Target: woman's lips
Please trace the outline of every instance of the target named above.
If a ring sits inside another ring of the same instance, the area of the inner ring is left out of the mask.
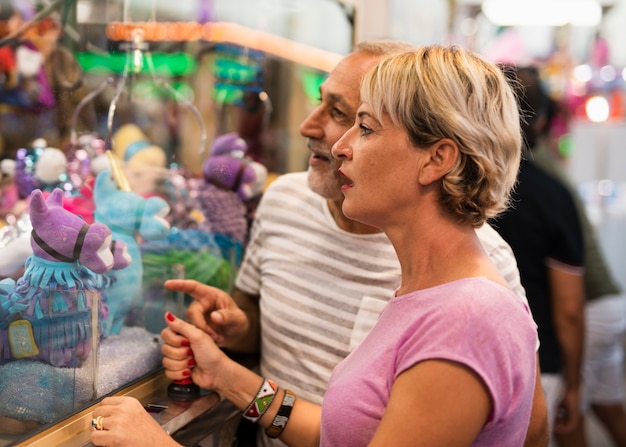
[[[339,169],[339,172],[342,177],[343,180],[341,188],[343,190],[349,189],[353,187],[355,185],[354,184],[350,178],[345,175],[341,169]]]

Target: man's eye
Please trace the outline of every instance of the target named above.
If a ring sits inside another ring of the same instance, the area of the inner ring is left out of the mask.
[[[344,118],[348,116],[347,115],[339,109],[335,107],[335,108],[332,109],[332,112],[333,116],[340,118]]]

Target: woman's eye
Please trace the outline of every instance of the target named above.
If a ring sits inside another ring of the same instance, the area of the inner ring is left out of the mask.
[[[372,132],[369,128],[362,124],[359,124],[360,134],[362,136],[368,135]]]

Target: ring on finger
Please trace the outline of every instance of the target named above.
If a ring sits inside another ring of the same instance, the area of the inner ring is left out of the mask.
[[[99,430],[99,431],[104,429],[103,426],[103,422],[104,418],[103,416],[99,416],[97,417],[92,419],[91,424],[91,425],[95,430]]]

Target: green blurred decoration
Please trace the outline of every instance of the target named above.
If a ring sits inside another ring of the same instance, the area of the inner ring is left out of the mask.
[[[318,104],[320,101],[320,87],[326,78],[328,74],[322,71],[306,68],[301,68],[300,72],[302,83],[304,90],[305,94],[310,102],[313,104]]]
[[[187,76],[195,72],[197,68],[197,64],[193,56],[186,53],[152,53],[151,58],[157,75],[167,77]],[[127,60],[127,56],[125,52],[113,52],[105,54],[97,54],[89,52],[79,52],[76,56],[81,66],[85,72],[102,73],[106,74],[111,73],[119,74],[123,73]],[[146,75],[150,75],[146,58],[146,54],[143,54],[144,61],[141,73]]]
[[[227,44],[218,44],[215,48],[217,54],[213,67],[215,81],[214,98],[217,103],[238,105],[242,104],[246,93],[259,93],[264,91],[264,77],[263,62],[265,57],[263,52],[249,49],[237,45]]]

